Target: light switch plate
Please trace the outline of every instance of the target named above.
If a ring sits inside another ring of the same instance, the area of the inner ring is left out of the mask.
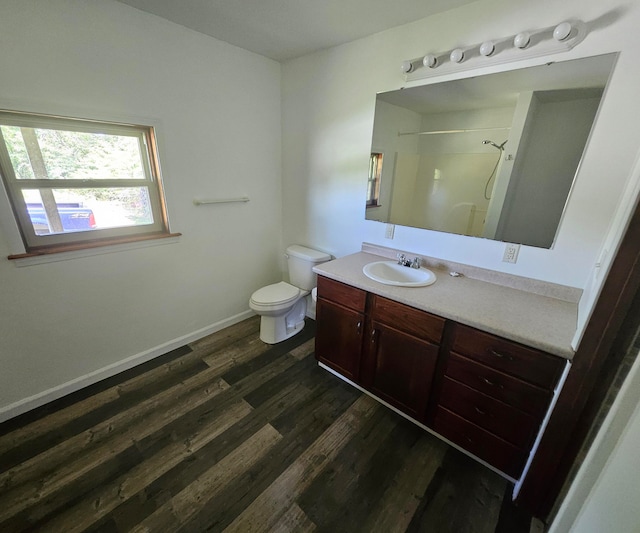
[[[386,227],[385,234],[385,238],[389,239],[393,239],[394,237],[395,224],[387,224]]]

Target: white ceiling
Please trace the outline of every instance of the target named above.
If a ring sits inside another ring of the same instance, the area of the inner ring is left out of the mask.
[[[466,4],[477,0],[179,0],[117,0],[123,3],[234,45],[278,61],[283,61],[344,43]]]

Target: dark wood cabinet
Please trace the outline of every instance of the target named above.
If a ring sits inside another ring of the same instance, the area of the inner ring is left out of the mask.
[[[453,443],[514,479],[519,478],[549,406],[565,363],[563,359],[491,334],[477,330],[394,301],[320,276],[318,282],[316,357],[320,362]]]
[[[318,295],[316,311],[316,317],[317,325],[315,351],[317,360],[323,363],[353,382],[359,382],[360,365],[363,333],[364,329],[366,293],[360,290],[319,276],[318,281]]]
[[[517,478],[527,458],[528,451],[519,448],[493,434],[482,427],[474,424],[455,413],[439,405],[436,413],[434,427],[435,431],[446,438],[499,470],[512,477]]]
[[[418,421],[425,422],[433,377],[438,357],[440,340],[445,320],[425,312],[320,276],[318,282],[316,350],[317,360],[369,391],[377,397]]]
[[[430,341],[435,344],[440,344],[445,323],[445,319],[380,296],[374,295],[370,295],[371,302],[370,309],[370,314],[373,320],[392,326],[399,330],[418,338]]]
[[[451,351],[448,356],[446,370],[446,375],[452,379],[500,401],[536,416],[545,412],[551,397],[551,391],[547,390],[495,369],[487,365],[483,365]]]
[[[519,478],[548,408],[564,365],[561,359],[511,341],[452,322],[450,333],[450,348],[444,356],[443,374],[437,395],[432,400],[434,407],[429,424],[437,432],[515,479]]]
[[[402,332],[378,322],[372,321],[368,329],[367,346],[363,357],[361,382],[363,386],[377,396],[418,421],[424,422],[435,368],[438,355],[438,346]]]
[[[442,387],[438,399],[438,404],[450,411],[457,413],[462,417],[520,448],[525,448],[530,445],[537,431],[539,424],[538,418],[528,414],[490,396],[482,393],[464,384],[445,376],[442,383]]]
[[[363,353],[361,383],[369,391],[413,418],[421,422],[425,421],[433,377],[438,357],[440,340],[444,325],[444,319],[376,295],[370,295],[370,301]]]
[[[456,323],[452,351],[463,355],[476,361],[508,374],[521,378],[532,384],[545,388],[551,388],[556,384],[564,365],[560,358],[546,353],[482,331]]]

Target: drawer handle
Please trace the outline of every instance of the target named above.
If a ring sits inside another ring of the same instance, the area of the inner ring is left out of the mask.
[[[376,329],[373,329],[371,333],[371,343],[375,343],[375,338],[377,331]]]
[[[502,353],[492,349],[490,351],[491,355],[492,355],[500,359],[508,360],[509,361],[513,361],[513,357],[509,355],[505,354]]]
[[[480,379],[485,383],[490,386],[495,387],[503,388],[503,385],[490,380],[490,379],[480,376]]]

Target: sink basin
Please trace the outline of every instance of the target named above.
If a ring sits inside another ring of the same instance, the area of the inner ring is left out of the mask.
[[[408,287],[420,287],[430,285],[436,282],[436,276],[432,271],[422,268],[416,269],[400,265],[394,261],[380,261],[367,264],[363,268],[363,273],[369,278],[375,281],[388,285]]]

